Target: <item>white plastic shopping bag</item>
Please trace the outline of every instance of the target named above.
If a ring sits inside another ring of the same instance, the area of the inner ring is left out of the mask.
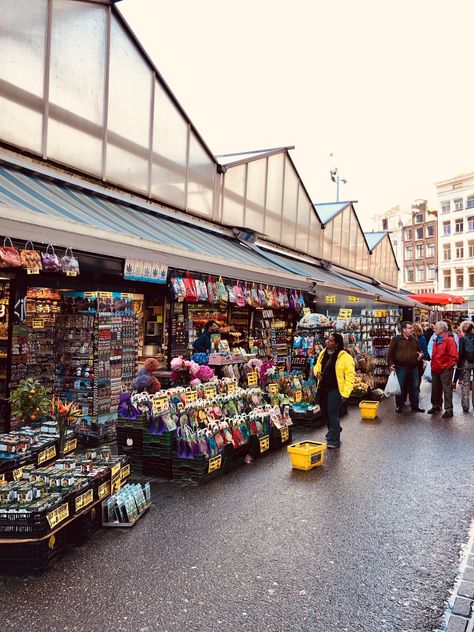
[[[432,378],[431,361],[427,361],[426,364],[425,370],[423,374],[423,380],[430,383],[432,382]]]
[[[384,392],[385,396],[389,397],[393,395],[401,395],[401,390],[400,385],[395,370],[390,373]]]

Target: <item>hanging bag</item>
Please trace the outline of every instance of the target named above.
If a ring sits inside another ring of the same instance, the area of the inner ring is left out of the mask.
[[[228,300],[229,304],[235,304],[236,302],[236,298],[234,290],[234,286],[233,286],[229,284],[226,286],[228,295]]]
[[[187,303],[194,303],[198,302],[198,297],[195,280],[192,277],[188,271],[187,276],[183,277],[183,281],[185,289],[185,299]]]
[[[178,302],[182,302],[185,297],[185,287],[182,278],[174,275],[170,277],[171,294],[173,299]]]
[[[34,249],[34,244],[30,241],[25,243],[25,248],[19,251],[20,257],[21,266],[26,269],[32,271],[40,271],[42,268],[42,264],[40,252]],[[31,248],[27,248],[30,244]]]
[[[207,303],[208,301],[208,292],[206,282],[201,279],[194,281],[196,282],[196,286],[198,297],[198,301],[200,302]]]
[[[19,251],[14,247],[12,242],[9,237],[5,237],[4,240],[3,245],[0,249],[0,268],[4,269],[5,268],[20,267],[21,263]],[[8,241],[10,245],[6,245]]]
[[[218,301],[218,296],[217,287],[215,282],[210,275],[208,278],[207,286],[208,294],[208,300],[210,304],[216,304]]]
[[[41,253],[42,262],[43,266],[43,270],[51,272],[61,272],[61,267],[59,259],[54,250],[54,246],[50,243],[47,247],[46,252]]]
[[[225,304],[229,303],[228,302],[228,293],[223,281],[222,277],[219,277],[218,281],[216,283],[218,299],[218,303]]]
[[[67,248],[63,257],[61,257],[60,262],[61,270],[68,276],[78,276],[80,272],[78,260],[74,257],[73,252],[71,248]]]
[[[401,394],[401,390],[397,375],[395,371],[392,371],[389,376],[384,392],[385,396],[388,397],[394,395],[396,396]]]
[[[242,288],[239,281],[237,281],[237,282],[233,289],[234,291],[235,298],[235,302],[238,307],[242,307],[245,306],[246,302],[245,296]]]

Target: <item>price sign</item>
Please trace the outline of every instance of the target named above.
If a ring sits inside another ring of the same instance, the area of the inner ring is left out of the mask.
[[[120,472],[121,466],[121,464],[120,463],[117,463],[113,465],[111,469],[111,478],[113,481]]]
[[[191,390],[190,391],[186,391],[185,396],[185,405],[187,406],[196,402],[198,398],[198,396],[197,391]]]
[[[54,445],[38,454],[38,465],[50,460],[56,456],[56,446]]]
[[[342,308],[339,310],[338,319],[345,320],[347,320],[351,318],[352,314],[352,309],[344,309]]]
[[[75,500],[75,506],[76,512],[86,507],[93,502],[93,489],[91,489],[78,496]]]
[[[274,395],[278,394],[279,392],[279,385],[276,383],[272,383],[268,385],[268,390],[269,394]]]
[[[355,296],[348,296],[348,302],[351,303],[358,303],[360,301],[359,297]]]
[[[55,509],[46,515],[47,520],[51,529],[52,529],[69,516],[69,503],[66,503]]]
[[[232,394],[236,393],[237,389],[237,384],[235,381],[231,381],[233,382],[228,383],[227,388],[227,392],[228,394]]]
[[[128,464],[121,468],[120,473],[120,479],[122,480],[130,476],[131,471],[131,467],[130,464]]]
[[[84,298],[97,298],[98,294],[97,292],[84,292]]]
[[[325,303],[329,304],[333,304],[336,303],[336,296],[334,295],[326,295],[325,298]]]
[[[154,414],[159,414],[169,410],[169,401],[168,396],[162,396],[155,395],[152,399],[152,406]]]
[[[40,273],[40,272],[39,268],[27,268],[27,275],[36,275]]]
[[[302,393],[301,389],[299,389],[294,392],[295,402],[301,402],[302,400]]]
[[[222,460],[222,455],[219,455],[209,460],[208,469],[208,473],[210,473],[216,470],[221,468]]]
[[[77,270],[70,270],[66,271],[66,276],[70,277],[74,277],[78,275],[78,274]]]
[[[121,298],[126,299],[133,299],[133,294],[129,293],[122,293],[121,296]]]
[[[112,298],[112,292],[99,292],[99,297],[102,298]]]
[[[253,372],[249,372],[247,376],[248,385],[249,387],[254,386],[256,386],[258,383],[258,373],[255,371],[251,371]]]
[[[210,399],[215,398],[217,393],[216,388],[216,386],[212,385],[206,385],[204,388],[205,399]]]
[[[380,318],[382,317],[386,317],[387,315],[387,310],[375,310],[374,313],[374,317]]]
[[[107,481],[99,486],[98,491],[98,498],[100,499],[104,498],[109,495],[110,495],[111,487],[111,483]]]
[[[32,325],[33,329],[44,329],[45,325],[45,321],[42,319],[33,319],[32,321]]]
[[[311,308],[309,307],[305,307],[303,310],[303,315],[307,315],[311,314]]]
[[[77,447],[77,438],[73,438],[75,439],[70,440],[65,443],[64,450],[64,454],[66,454],[76,449]]]
[[[281,428],[281,432],[280,430],[281,435],[281,439],[282,443],[284,443],[289,440],[289,431],[288,427],[284,426],[286,427]]]
[[[23,468],[18,468],[14,470],[13,469],[12,475],[13,473],[13,478],[15,481],[19,481],[22,480],[23,476]]]
[[[260,453],[262,453],[268,450],[270,445],[269,439],[269,435],[266,435],[260,438],[259,437]]]

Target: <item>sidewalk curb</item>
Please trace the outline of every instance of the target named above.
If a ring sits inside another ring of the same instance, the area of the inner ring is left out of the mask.
[[[448,606],[443,616],[443,621],[438,632],[474,632],[474,518],[469,533],[469,539],[466,545],[463,545],[461,556],[460,569],[455,581],[452,592],[448,601]]]

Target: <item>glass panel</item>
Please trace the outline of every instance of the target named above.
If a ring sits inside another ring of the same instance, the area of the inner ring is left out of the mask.
[[[213,216],[213,200],[214,178],[216,171],[215,163],[211,160],[199,141],[191,131],[190,138],[188,182],[187,208],[199,214],[212,218]]]
[[[253,230],[263,233],[264,227],[265,184],[266,180],[266,158],[248,163],[247,170],[247,186],[246,201],[245,226]]]
[[[311,203],[307,196],[303,186],[299,183],[298,208],[298,212],[296,232],[295,250],[305,253],[308,253],[308,241],[310,225],[310,217],[313,212]],[[313,249],[316,245],[316,252],[313,251],[313,256],[319,256],[320,251],[319,242],[317,244],[313,244]]]
[[[320,245],[325,238],[324,233],[326,232],[321,229],[321,225],[319,220],[311,204],[310,211],[310,232],[309,247],[308,251],[311,256],[318,257],[322,256],[321,252],[322,250]]]
[[[1,57],[0,68],[0,137],[5,141],[41,154],[42,146],[42,113],[44,108],[43,101],[44,63],[46,37],[47,13],[47,0],[14,0],[0,0]]]
[[[333,234],[333,222],[329,222],[326,226],[323,231],[323,249],[322,256],[324,260],[332,261],[332,256]]]
[[[342,223],[343,217],[341,213],[332,221],[333,227],[332,250],[332,257],[331,261],[340,265],[341,261],[341,251],[342,229]]]
[[[289,159],[285,155],[285,180],[282,225],[281,238],[281,243],[286,246],[293,249],[294,248],[296,229],[297,201],[299,183],[299,179]]]
[[[244,202],[245,180],[245,165],[240,165],[229,169],[224,176],[224,193],[222,221],[225,224],[233,226],[243,226],[244,218]]]
[[[349,269],[353,270],[357,270],[358,260],[359,244],[363,242],[363,237],[362,232],[360,228],[354,211],[351,211],[351,217],[349,231],[350,229],[349,246]]]
[[[161,85],[155,81],[154,133],[153,142],[151,195],[170,202],[183,209],[185,208],[185,191],[187,140],[188,125]]]
[[[104,7],[73,2],[69,0],[54,0],[52,20],[51,59],[49,106],[48,139],[47,149],[48,157],[100,176],[102,176],[103,116],[106,22],[107,13]]]
[[[152,84],[152,72],[115,17],[112,16],[111,27],[110,76],[106,174],[108,179],[122,184],[133,189],[148,192],[149,137]]]
[[[268,237],[272,241],[279,243],[281,234],[282,196],[284,154],[277,154],[268,158],[267,195],[264,232]]]
[[[352,210],[350,205],[342,212],[342,225],[341,246],[341,250],[340,261],[343,266],[347,268],[349,265],[349,261],[350,253],[349,246],[351,235],[351,222]]]

